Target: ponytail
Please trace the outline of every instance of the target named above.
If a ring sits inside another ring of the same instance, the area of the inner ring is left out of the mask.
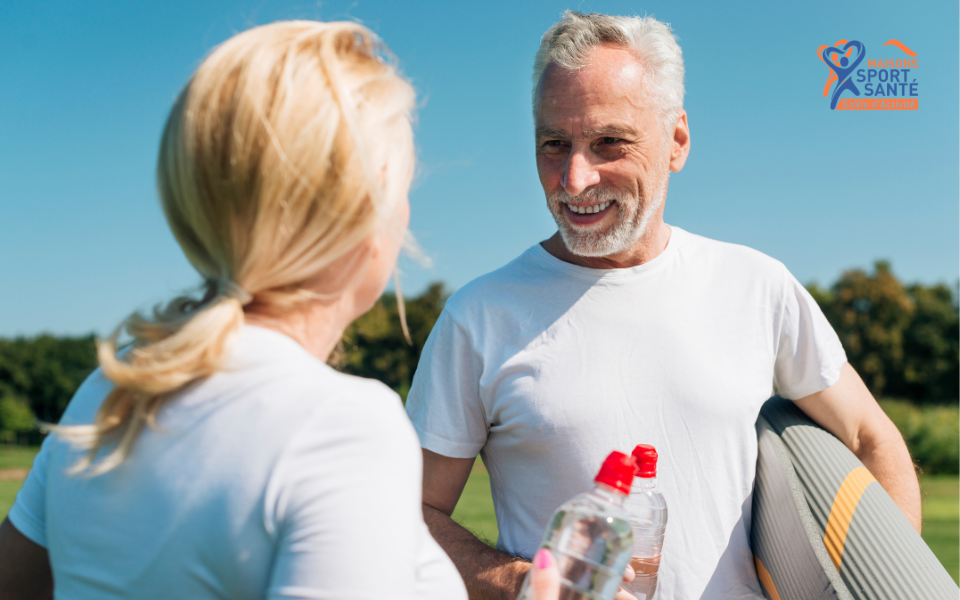
[[[87,452],[72,470],[96,475],[111,470],[125,459],[144,426],[154,426],[159,410],[170,397],[191,382],[213,375],[223,364],[232,339],[244,322],[244,307],[261,312],[296,310],[307,302],[338,297],[346,287],[335,266],[350,258],[366,239],[389,224],[397,201],[408,192],[415,157],[410,121],[415,99],[413,89],[387,60],[387,50],[360,24],[293,21],[260,26],[232,37],[205,59],[174,105],[163,132],[157,170],[158,190],[165,217],[186,258],[207,282],[201,299],[182,296],[154,309],[151,315],[131,314],[109,338],[99,342],[97,352],[102,372],[115,386],[99,408],[93,424],[57,427],[57,432]],[[117,354],[117,340],[123,330],[133,339],[130,347]],[[311,293],[320,285],[330,294]]]
[[[169,395],[192,381],[210,376],[220,368],[231,339],[244,322],[243,304],[253,298],[236,285],[220,286],[208,282],[205,297],[199,301],[186,296],[176,298],[163,307],[156,307],[151,318],[134,313],[109,337],[97,343],[97,355],[103,373],[115,386],[100,406],[92,425],[65,426],[56,428],[56,432],[86,451],[86,455],[71,468],[72,473],[85,472],[92,476],[104,473],[119,465],[129,453],[134,442],[145,425],[153,427],[159,410]],[[134,339],[129,349],[117,356],[117,340],[123,329]],[[97,461],[98,454],[111,446],[104,455]]]

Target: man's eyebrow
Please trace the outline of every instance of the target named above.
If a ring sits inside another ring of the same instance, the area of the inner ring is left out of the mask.
[[[593,130],[585,130],[581,132],[581,137],[584,139],[599,137],[636,137],[637,133],[633,128],[615,125],[612,125]]]
[[[580,135],[581,139],[588,139],[598,137],[638,137],[636,130],[628,126],[610,125],[598,129],[582,131]],[[537,128],[535,133],[538,138],[543,138],[568,139],[571,137],[566,131],[562,130],[543,128]]]
[[[541,138],[548,138],[569,139],[569,135],[565,131],[561,130],[542,128],[537,128],[535,132],[536,137]]]

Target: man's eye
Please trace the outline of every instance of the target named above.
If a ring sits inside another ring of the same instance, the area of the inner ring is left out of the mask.
[[[613,144],[622,141],[618,138],[610,137],[605,137],[603,138],[602,139],[602,143],[605,144]]]
[[[569,145],[563,140],[547,140],[541,143],[540,152],[560,152]]]

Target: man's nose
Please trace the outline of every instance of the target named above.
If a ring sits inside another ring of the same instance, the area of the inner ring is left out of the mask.
[[[563,187],[567,194],[571,196],[578,196],[592,186],[600,183],[600,175],[587,156],[580,152],[574,151],[569,154],[561,181]]]

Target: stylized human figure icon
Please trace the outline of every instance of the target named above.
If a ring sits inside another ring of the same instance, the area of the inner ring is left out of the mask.
[[[831,100],[830,109],[835,109],[842,91],[848,89],[857,96],[861,95],[858,89],[849,77],[864,58],[864,47],[862,43],[857,41],[850,41],[839,48],[835,47],[824,48],[821,55],[824,61],[837,76],[838,82]],[[851,47],[856,48],[857,54],[851,65],[849,58],[843,54]],[[840,55],[839,66],[830,58],[831,53]]]

